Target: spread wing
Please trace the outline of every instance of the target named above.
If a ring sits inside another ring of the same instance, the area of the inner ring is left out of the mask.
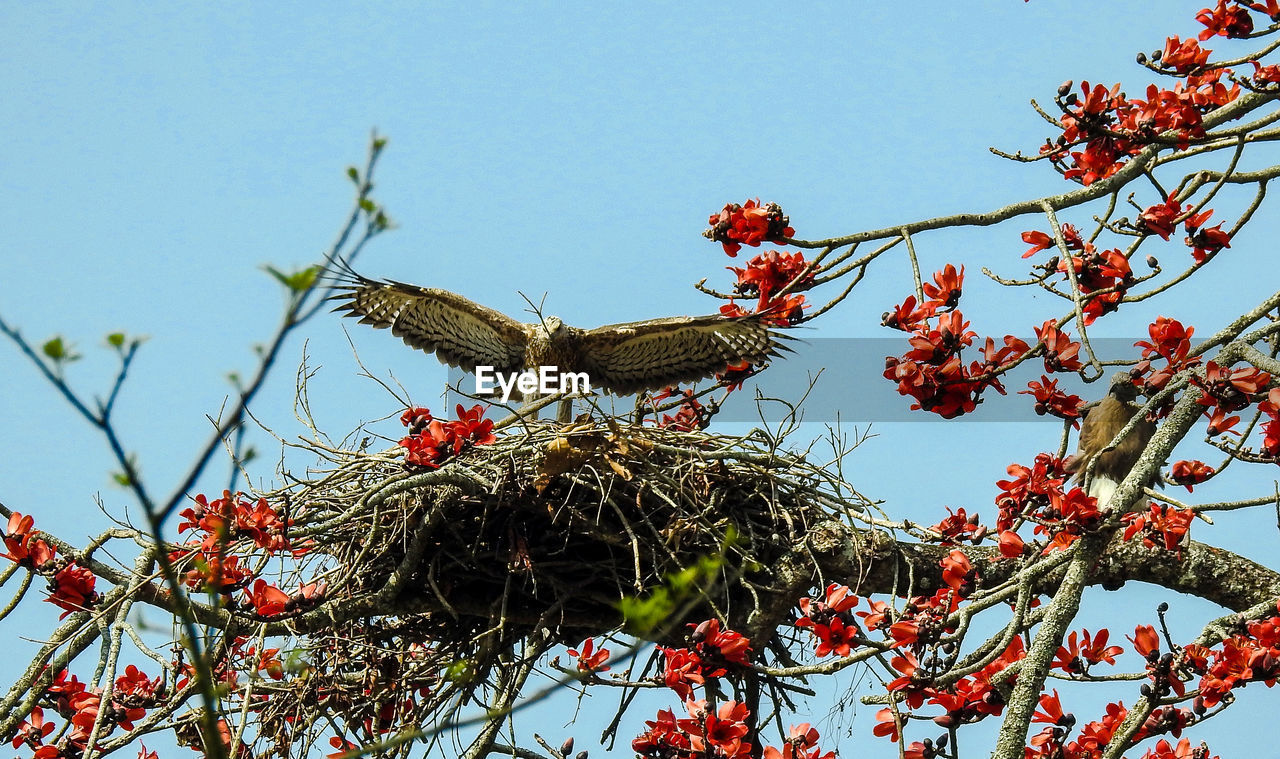
[[[517,371],[523,367],[526,337],[523,325],[499,312],[442,289],[424,288],[393,281],[377,281],[351,274],[350,280],[334,288],[340,292],[329,299],[339,301],[335,309],[376,328],[388,328],[408,346],[436,355],[443,362],[470,372],[477,366],[492,366],[503,372]]]
[[[729,319],[719,315],[668,318],[604,326],[583,332],[581,342],[582,361],[592,384],[622,395],[648,390],[658,390],[678,383],[700,380],[724,371],[729,365],[745,361],[758,365],[789,349],[782,343],[784,336],[764,323],[758,313]]]

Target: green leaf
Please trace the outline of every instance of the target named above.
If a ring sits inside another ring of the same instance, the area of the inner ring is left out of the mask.
[[[132,479],[124,472],[115,472],[111,475],[114,482],[121,487],[130,487],[132,484]]]
[[[446,680],[465,684],[473,680],[475,675],[470,664],[466,659],[453,662],[444,670],[443,677]]]
[[[78,360],[83,357],[75,351],[72,344],[60,336],[56,336],[42,344],[42,352],[57,366]]]
[[[374,201],[368,198],[361,198],[359,202],[359,207],[367,213],[372,214],[377,210],[377,206]]]
[[[359,182],[359,172],[355,166],[349,166],[346,171],[348,178],[357,183]]]
[[[251,446],[244,450],[240,457],[240,464],[246,464],[256,459],[258,455],[257,450]]]
[[[106,337],[106,341],[109,346],[118,350],[122,348],[126,340],[126,335],[122,332],[115,332],[107,335]]]
[[[287,274],[269,264],[262,267],[269,274],[293,293],[300,293],[305,292],[313,286],[321,270],[319,266],[313,265]]]
[[[60,336],[56,336],[43,344],[42,349],[43,353],[49,358],[57,362],[61,361],[65,358],[66,352],[66,347],[63,340]]]
[[[378,151],[385,147],[387,143],[387,138],[382,137],[376,138],[373,142],[373,150]]]

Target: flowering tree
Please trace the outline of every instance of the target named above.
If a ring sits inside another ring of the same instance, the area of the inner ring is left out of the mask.
[[[1275,504],[1274,491],[1231,502],[1199,503],[1147,488],[1155,481],[1186,488],[1280,464],[1280,291],[1257,303],[1234,303],[1225,328],[1201,335],[1177,313],[1208,267],[1272,272],[1271,251],[1231,245],[1260,209],[1279,166],[1255,159],[1259,144],[1276,139],[1280,3],[1221,1],[1197,14],[1198,34],[1137,57],[1153,82],[1136,98],[1117,85],[1065,83],[1040,113],[1052,133],[1037,153],[1001,156],[1056,170],[1067,189],[991,211],[933,218],[810,241],[779,205],[751,200],[713,213],[706,235],[731,257],[772,244],[744,262],[724,291],[698,284],[731,317],[756,310],[782,331],[836,309],[873,266],[905,256],[914,275],[884,314],[882,327],[904,333],[902,354],[886,358],[884,375],[920,414],[962,418],[1027,361],[1044,372],[1009,400],[1077,427],[1087,409],[1052,376],[1074,374],[1090,382],[1121,366],[1146,403],[1110,443],[1117,446],[1147,418],[1160,425],[1107,503],[1083,488],[1066,450],[1025,453],[997,480],[990,518],[950,508],[928,527],[876,512],[834,468],[819,466],[767,431],[734,439],[707,431],[720,401],[763,367],[729,366],[713,388],[674,388],[642,400],[635,418],[609,418],[599,410],[569,427],[487,416],[485,405],[459,406],[443,418],[420,406],[403,410],[404,437],[386,452],[314,443],[319,465],[265,493],[192,493],[208,462],[226,445],[239,462],[247,410],[289,335],[318,312],[329,264],[352,259],[390,224],[372,195],[371,175],[385,142],[375,138],[366,167],[352,170],[356,203],[335,245],[317,267],[276,275],[290,294],[288,309],[255,374],[166,498],[144,483],[114,424],[114,406],[140,344],[120,333],[107,336],[120,358],[119,377],[101,401],[74,392],[64,372],[76,356],[60,339],[32,345],[7,321],[0,329],[105,439],[145,517],[73,546],[39,517],[3,508],[5,618],[21,605],[49,601],[63,614],[0,704],[0,735],[24,756],[75,759],[126,750],[152,757],[142,739],[161,730],[206,756],[403,754],[448,735],[467,737],[466,755],[566,759],[575,746],[501,735],[519,705],[567,687],[622,690],[620,717],[644,688],[670,697],[637,735],[619,735],[619,719],[603,735],[653,759],[739,756],[818,759],[834,755],[794,701],[815,677],[866,664],[887,672],[872,733],[904,757],[1211,757],[1212,733],[1199,725],[1231,707],[1244,685],[1280,679],[1280,572],[1189,537],[1197,517]],[[1026,273],[981,272],[1007,288],[1034,288],[1060,300],[1060,309],[981,337],[961,313],[967,262],[960,259],[925,278],[915,251],[935,229],[1011,224],[1005,269],[1028,258]],[[1161,609],[1131,632],[1078,622],[1086,586],[1115,588],[1137,578],[1223,607],[1191,640],[1172,636]],[[1155,299],[1168,306],[1125,359],[1103,361],[1089,342],[1090,327],[1128,304]],[[1078,718],[1065,707],[1095,683],[1129,682],[1132,694]],[[1200,417],[1220,463],[1178,459]],[[143,606],[174,618],[177,633],[166,640],[129,615]],[[969,740],[971,724],[999,723],[994,747]],[[1227,186],[1254,190],[1242,208],[1220,203]],[[534,672],[551,673],[555,686],[536,690],[527,685]],[[129,569],[101,557],[132,555]]]

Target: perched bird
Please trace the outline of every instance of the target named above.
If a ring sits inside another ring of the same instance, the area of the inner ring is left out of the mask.
[[[739,317],[715,315],[664,318],[602,326],[585,330],[564,324],[557,316],[547,316],[537,323],[523,323],[452,292],[391,281],[374,281],[347,270],[336,287],[336,310],[376,328],[388,328],[408,346],[435,355],[442,362],[473,374],[479,366],[504,375],[555,367],[559,373],[585,373],[592,387],[623,395],[704,379],[742,362],[759,365],[789,349],[783,344],[784,336],[765,321],[766,314],[757,313]],[[561,418],[565,421],[568,411],[562,403]]]
[[[1128,371],[1113,375],[1107,395],[1088,411],[1080,431],[1078,452],[1064,461],[1067,471],[1075,473],[1076,479],[1083,480],[1092,462],[1097,459],[1087,484],[1087,493],[1096,498],[1100,508],[1106,506],[1116,489],[1133,467],[1155,433],[1156,425],[1147,419],[1142,420],[1111,450],[1102,452],[1139,410],[1140,406],[1134,402],[1139,393]]]

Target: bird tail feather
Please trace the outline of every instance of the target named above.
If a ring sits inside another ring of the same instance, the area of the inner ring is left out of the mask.
[[[1096,499],[1098,508],[1102,509],[1106,507],[1114,494],[1118,487],[1119,483],[1109,477],[1102,475],[1095,475],[1092,479],[1088,488],[1087,493]]]

